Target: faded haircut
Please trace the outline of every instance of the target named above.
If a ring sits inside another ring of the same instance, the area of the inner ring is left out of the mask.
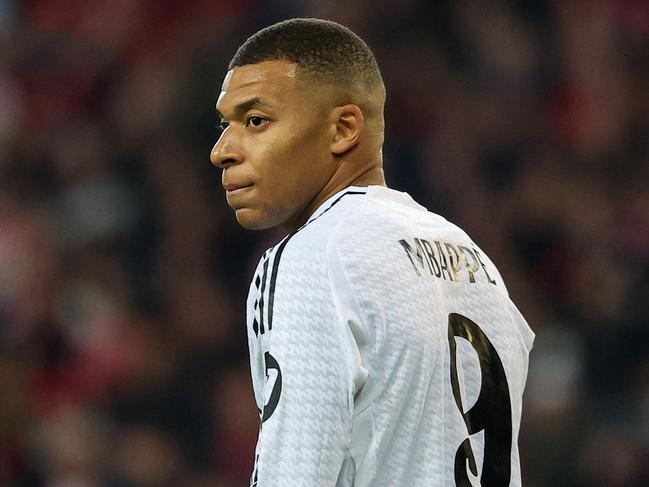
[[[335,22],[317,19],[296,18],[280,22],[262,29],[247,39],[236,52],[229,65],[229,69],[236,67],[274,60],[286,60],[297,64],[298,72],[302,72],[310,79],[328,84],[346,85],[353,89],[358,88],[368,92],[379,88],[384,91],[384,85],[376,59],[367,44],[349,29]]]

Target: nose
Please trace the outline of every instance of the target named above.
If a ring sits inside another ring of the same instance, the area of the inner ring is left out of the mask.
[[[233,142],[232,137],[228,135],[229,129],[226,129],[215,144],[210,154],[210,160],[212,164],[222,169],[230,165],[239,163],[242,159],[242,155],[241,152]]]

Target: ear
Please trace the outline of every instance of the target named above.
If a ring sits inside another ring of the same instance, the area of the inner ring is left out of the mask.
[[[341,155],[349,151],[359,143],[361,135],[364,129],[364,118],[362,112],[358,106],[354,104],[347,104],[349,105],[339,106],[334,108],[332,115],[335,125],[335,131],[331,146],[331,152],[336,155]]]

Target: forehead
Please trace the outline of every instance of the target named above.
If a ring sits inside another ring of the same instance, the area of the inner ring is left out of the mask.
[[[296,82],[297,64],[282,60],[272,60],[250,65],[235,67],[226,74],[217,103],[217,110],[222,111],[234,105],[240,100],[252,97],[259,97],[267,101],[280,103],[296,91]]]

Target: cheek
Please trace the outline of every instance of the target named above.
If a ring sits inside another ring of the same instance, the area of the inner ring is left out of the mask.
[[[278,133],[269,144],[259,144],[256,159],[256,168],[262,183],[267,191],[272,194],[277,193],[283,188],[282,192],[294,185],[302,176],[304,170],[309,164],[310,156],[308,146],[309,140],[292,134],[286,134]]]
[[[324,138],[321,127],[315,126],[307,130],[297,131],[293,132],[283,148],[285,163],[291,172],[302,177],[312,178],[321,172],[322,167],[327,155],[328,148],[327,144],[323,143]]]
[[[321,127],[311,126],[306,129],[303,125],[294,124],[266,133],[263,137],[251,142],[251,162],[258,177],[258,181],[265,212],[278,211],[290,213],[310,199],[314,190],[323,184],[328,170],[326,164],[328,147],[325,143]]]

